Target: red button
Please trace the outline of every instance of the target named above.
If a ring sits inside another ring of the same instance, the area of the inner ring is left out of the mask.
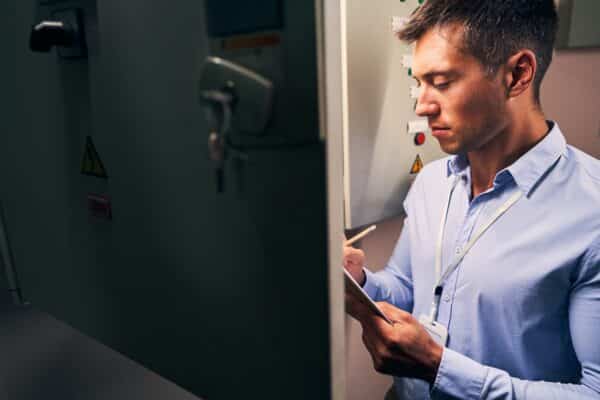
[[[420,132],[415,135],[414,140],[415,145],[420,145],[424,144],[426,137],[424,133],[422,132]]]

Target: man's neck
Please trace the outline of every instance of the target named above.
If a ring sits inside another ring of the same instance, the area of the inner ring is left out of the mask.
[[[497,172],[505,168],[513,163],[545,137],[548,132],[548,126],[543,115],[539,114],[526,121],[517,122],[508,127],[479,149],[467,153],[471,171],[472,198],[473,198],[492,187]]]

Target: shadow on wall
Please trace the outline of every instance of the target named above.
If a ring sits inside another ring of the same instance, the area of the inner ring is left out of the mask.
[[[547,118],[557,121],[567,139],[568,143],[595,157],[600,159],[600,76],[597,72],[600,68],[600,49],[579,49],[577,50],[562,50],[555,52],[554,58],[541,87],[541,97],[542,107]]]
[[[6,288],[3,281],[1,282],[0,283],[0,308],[12,304],[12,299],[8,291],[7,286]]]

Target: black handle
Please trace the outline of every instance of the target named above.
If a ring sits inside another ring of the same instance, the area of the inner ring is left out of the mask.
[[[30,36],[30,47],[31,51],[46,52],[50,51],[53,46],[59,46],[70,47],[74,45],[75,41],[75,30],[63,21],[42,21],[33,27]]]

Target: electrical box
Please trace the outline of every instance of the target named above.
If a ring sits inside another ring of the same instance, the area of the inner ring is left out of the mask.
[[[234,144],[242,148],[262,148],[289,147],[319,142],[319,125],[315,105],[317,104],[316,47],[315,24],[301,22],[310,20],[315,7],[308,7],[300,2],[277,0],[265,0],[258,2],[242,2],[235,0],[206,0],[206,31],[208,39],[209,55],[234,63],[258,74],[273,83],[273,112],[268,124],[262,133],[251,134],[232,131],[231,140]],[[294,123],[290,125],[290,118],[294,118]]]
[[[314,2],[282,1],[183,0],[176,3],[138,0],[15,1],[17,12],[6,16],[15,25],[16,92],[4,91],[7,104],[14,104],[6,134],[0,136],[0,196],[16,275],[25,301],[202,398],[329,399],[332,386],[327,243],[326,161],[319,135],[316,10]],[[87,57],[65,58],[59,54],[73,35],[63,10],[80,10]],[[231,111],[231,152],[225,169],[210,155],[219,143],[211,140],[215,129],[223,129],[224,110]],[[289,258],[289,249],[301,242],[306,248],[302,258]],[[208,101],[231,105],[207,113]],[[307,276],[299,281],[293,274],[302,267]],[[6,251],[1,250],[0,271],[4,271]],[[225,190],[215,190],[219,179]]]
[[[345,79],[347,98],[345,112],[346,128],[344,133],[345,223],[347,230],[403,214],[402,203],[415,176],[425,164],[446,155],[440,149],[437,141],[430,134],[426,119],[417,117],[414,111],[419,93],[416,82],[412,76],[412,48],[397,39],[395,33],[422,0],[380,0],[376,6],[360,0],[348,0],[345,20],[347,69]]]

